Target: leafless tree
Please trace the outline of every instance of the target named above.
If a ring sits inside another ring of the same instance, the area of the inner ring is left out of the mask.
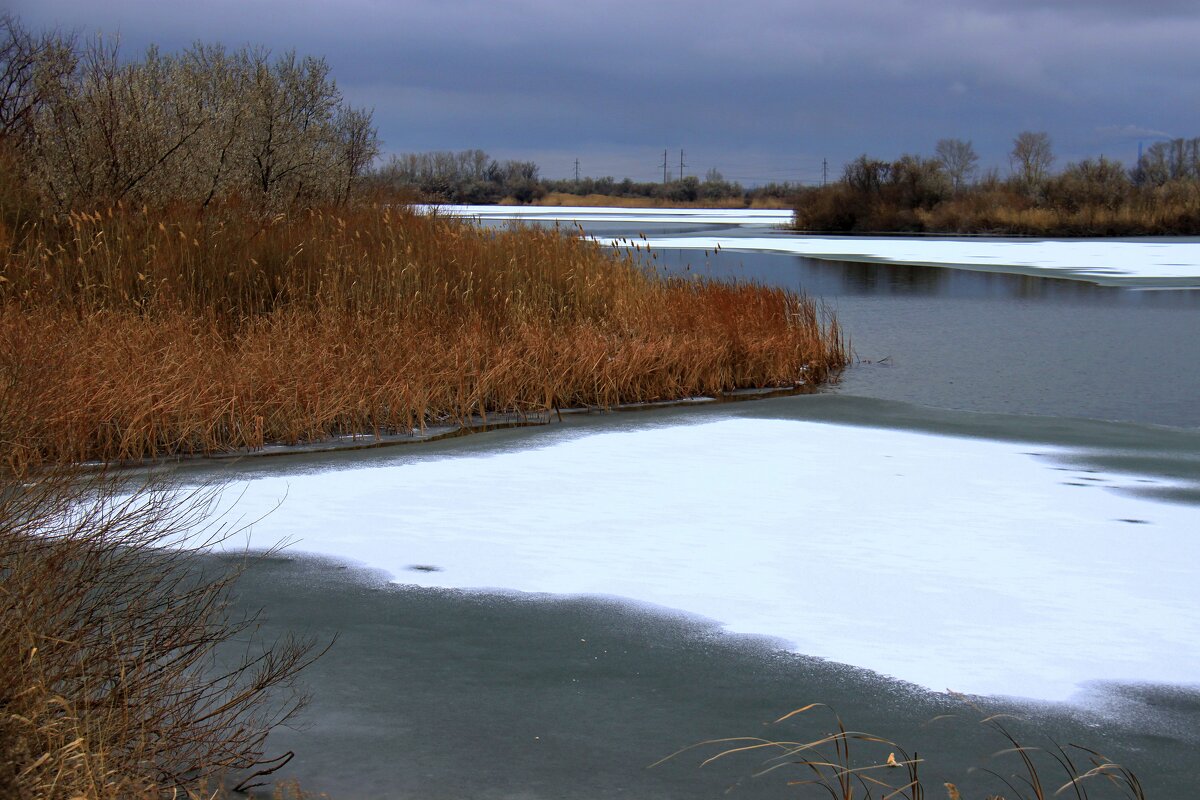
[[[946,174],[950,178],[955,193],[974,175],[978,165],[979,158],[973,148],[972,142],[959,139],[942,139],[937,142],[935,154]]]
[[[192,99],[206,123],[192,147],[187,148],[180,172],[183,183],[174,189],[175,196],[197,201],[205,207],[222,194],[242,188],[238,183],[238,152],[245,140],[249,114],[248,92],[249,84],[241,53],[228,53],[223,46],[197,43],[179,55],[181,91]]]
[[[329,148],[335,141],[331,129],[341,98],[336,86],[329,78],[329,64],[323,59],[308,57],[300,58],[294,51],[286,53],[272,64],[266,51],[251,53],[251,121],[247,165],[252,183],[270,205],[280,205],[318,195],[329,177]]]
[[[1010,156],[1011,167],[1022,185],[1028,190],[1035,190],[1043,184],[1054,161],[1051,139],[1046,132],[1023,131],[1015,138]]]
[[[903,208],[931,208],[949,196],[952,190],[950,181],[940,160],[905,154],[892,163],[889,170],[887,192],[888,198]]]
[[[1047,198],[1053,205],[1073,211],[1088,208],[1105,208],[1114,211],[1126,202],[1133,185],[1128,174],[1120,162],[1101,157],[1095,160],[1089,159],[1069,164],[1059,175],[1047,182],[1046,192]]]
[[[1184,180],[1200,180],[1200,138],[1185,139],[1179,138],[1169,141],[1157,142],[1150,146],[1141,157],[1133,173],[1133,179],[1140,185],[1161,186],[1171,181]]]
[[[7,13],[0,16],[0,136],[24,139],[32,132],[32,115],[40,104],[47,90],[61,81],[74,70],[74,42],[71,37],[52,32],[36,36],[23,28],[16,17]]]
[[[175,55],[151,47],[137,61],[122,57],[117,40],[98,36],[83,43],[54,34],[36,37],[24,30],[13,16],[0,17],[0,135],[22,148],[21,158],[33,180],[61,208],[120,201],[145,202],[187,201],[206,206],[218,197],[236,194],[258,199],[264,210],[308,202],[345,202],[379,152],[370,112],[346,105],[325,60],[288,53],[275,59],[263,49],[244,48],[232,53],[217,45],[197,44]]]
[[[337,111],[336,120],[337,143],[340,150],[340,169],[344,182],[340,199],[344,203],[349,197],[355,183],[363,178],[367,170],[379,154],[379,146],[376,131],[372,124],[372,112],[343,106]]]

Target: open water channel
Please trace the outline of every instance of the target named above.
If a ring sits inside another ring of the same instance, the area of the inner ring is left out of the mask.
[[[262,635],[291,630],[338,642],[305,676],[313,700],[295,728],[273,734],[270,748],[297,752],[286,774],[333,798],[544,798],[775,797],[797,792],[786,769],[752,778],[768,756],[752,753],[699,768],[704,749],[646,768],[681,747],[715,737],[747,736],[807,740],[832,731],[832,718],[815,711],[782,726],[765,723],[808,702],[826,702],[853,728],[886,737],[919,752],[928,788],[954,781],[968,797],[1014,793],[985,770],[1011,775],[1019,763],[979,718],[998,711],[1026,744],[1084,744],[1137,771],[1152,799],[1200,796],[1200,289],[1111,286],[1042,275],[830,259],[736,247],[738,237],[788,239],[759,220],[622,219],[617,212],[581,223],[597,237],[695,238],[696,247],[657,248],[652,263],[663,271],[783,285],[824,298],[850,336],[858,359],[838,385],[817,394],[566,417],[562,422],[378,450],[292,455],[197,470],[230,481],[238,512],[253,520],[251,547],[293,541],[281,556],[251,560],[238,603],[264,610]],[[718,235],[722,250],[700,245]]]

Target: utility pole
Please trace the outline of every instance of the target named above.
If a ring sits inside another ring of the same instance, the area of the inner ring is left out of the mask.
[[[828,163],[826,158],[823,158],[822,175],[822,188],[827,184],[828,170]]]
[[[668,150],[664,149],[662,166],[663,170],[663,183],[665,186],[668,182],[667,170],[668,170],[667,154]]]
[[[683,181],[682,180],[684,176],[685,163],[684,162],[684,151],[681,147],[680,156],[680,163],[679,180]]]
[[[575,183],[579,184],[580,178],[580,163],[578,158],[576,158],[574,163],[575,165]]]

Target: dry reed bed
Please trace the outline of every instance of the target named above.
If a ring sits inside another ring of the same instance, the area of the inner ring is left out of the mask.
[[[666,399],[759,386],[817,385],[834,377],[847,358],[837,323],[810,300],[776,288],[657,277],[632,261],[572,235],[528,229],[483,231],[463,223],[382,206],[309,211],[262,220],[230,204],[207,212],[115,208],[11,223],[0,231],[5,260],[0,279],[0,457],[17,471],[42,463],[131,459],[254,448],[273,441],[295,443],[351,433],[380,434],[495,413]]]
[[[855,233],[904,232],[959,233],[1061,237],[1080,236],[1193,235],[1200,230],[1200,183],[1180,181],[1160,187],[1142,189],[1128,196],[1115,195],[1097,200],[1057,204],[1052,199],[1036,202],[1015,189],[976,187],[928,207],[908,207],[901,202],[854,189],[841,183],[810,190],[798,200],[794,225],[798,230]]]
[[[1123,204],[1115,207],[1088,205],[1073,209],[1034,207],[1015,202],[1009,205],[968,200],[948,202],[931,210],[917,210],[914,215],[922,230],[969,233],[994,233],[1036,236],[1120,236],[1147,235],[1187,235],[1200,229],[1200,196],[1170,198],[1142,205]]]

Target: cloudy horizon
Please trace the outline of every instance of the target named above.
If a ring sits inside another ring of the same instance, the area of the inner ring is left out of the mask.
[[[1100,154],[1132,164],[1141,143],[1199,135],[1196,40],[1200,40],[1200,6],[1179,0],[1049,0],[1016,0],[997,7],[982,0],[755,2],[745,4],[658,2],[647,8],[630,0],[573,4],[545,0],[437,2],[222,0],[206,3],[150,2],[146,0],[6,0],[4,8],[30,27],[120,34],[124,54],[132,57],[153,43],[172,51],[196,41],[250,44],[326,57],[348,101],[373,109],[385,154],[479,148],[496,157],[534,160],[550,178],[573,176],[577,158],[583,175],[662,179],[663,150],[674,176],[683,150],[687,174],[703,176],[710,167],[742,182],[821,181],[823,159],[835,179],[845,162],[864,152],[885,159],[911,152],[931,156],[938,138],[972,140],[984,166],[1006,171],[1011,140],[1022,129],[1049,132],[1059,165]]]

